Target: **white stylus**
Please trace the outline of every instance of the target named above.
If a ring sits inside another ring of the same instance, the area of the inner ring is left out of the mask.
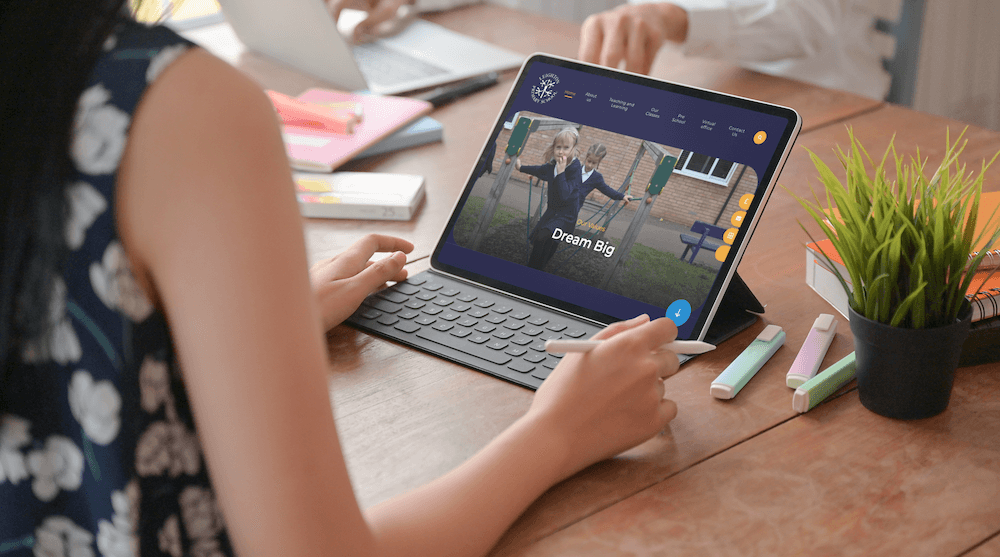
[[[554,353],[587,352],[599,346],[603,341],[601,340],[548,340],[545,344],[545,352]],[[675,340],[660,347],[661,350],[670,350],[678,354],[694,355],[701,354],[714,350],[715,346],[701,341],[679,340]]]

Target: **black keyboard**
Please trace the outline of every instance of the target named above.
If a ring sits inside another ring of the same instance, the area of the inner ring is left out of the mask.
[[[369,297],[346,322],[364,330],[411,346],[535,390],[558,363],[562,355],[547,354],[544,349],[545,341],[551,339],[587,339],[602,328],[598,325],[508,296],[468,284],[450,277],[427,271],[396,284]]]

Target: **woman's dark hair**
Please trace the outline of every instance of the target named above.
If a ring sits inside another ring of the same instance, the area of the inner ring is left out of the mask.
[[[36,335],[46,327],[53,280],[66,253],[64,230],[67,210],[65,192],[74,169],[68,154],[77,102],[100,55],[103,44],[124,12],[125,0],[5,0],[0,3],[0,387],[0,415],[6,406],[3,395],[12,358],[18,357],[20,342]]]

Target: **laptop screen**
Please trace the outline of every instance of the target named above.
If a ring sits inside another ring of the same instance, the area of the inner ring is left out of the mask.
[[[525,63],[435,251],[432,262],[437,269],[607,324],[646,312],[652,317],[669,316],[678,326],[678,338],[702,338],[738,263],[800,125],[799,116],[790,109],[537,54]]]

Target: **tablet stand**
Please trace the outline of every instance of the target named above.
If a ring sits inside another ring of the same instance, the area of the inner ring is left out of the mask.
[[[724,295],[721,303],[706,334],[705,342],[716,345],[732,337],[752,325],[765,310],[753,293],[737,273],[735,273]]]

